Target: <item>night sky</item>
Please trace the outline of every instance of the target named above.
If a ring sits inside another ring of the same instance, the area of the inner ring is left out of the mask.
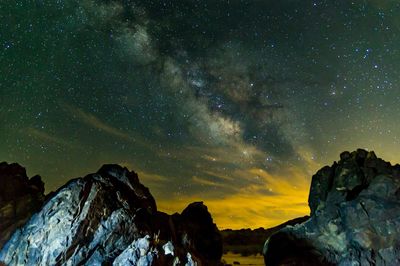
[[[180,211],[191,201],[204,200],[220,228],[267,227],[308,213],[307,199],[311,177],[316,170],[338,159],[340,152],[360,148],[372,150],[385,159],[397,163],[400,146],[400,2],[396,0],[335,1],[277,0],[178,0],[174,1],[130,0],[51,0],[4,0],[0,5],[0,161],[17,162],[26,167],[30,175],[41,174],[50,192],[72,178],[95,172],[103,163],[118,163],[138,172],[141,182],[148,186],[155,197],[160,210],[171,212]]]

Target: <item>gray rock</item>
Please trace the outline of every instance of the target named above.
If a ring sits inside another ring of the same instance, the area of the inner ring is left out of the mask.
[[[170,255],[174,256],[174,248],[172,243],[170,242],[172,241],[168,241],[167,243],[163,245],[164,254],[166,255]]]
[[[392,166],[388,163],[376,157],[375,153],[362,150],[350,153],[348,152],[342,153],[340,161],[331,167],[325,167],[319,171],[313,177],[310,190],[309,203],[311,211],[311,218],[304,223],[293,226],[287,226],[268,239],[264,247],[264,256],[267,265],[279,265],[290,262],[295,265],[400,265],[400,202],[399,198],[400,182],[398,166]]]
[[[0,254],[0,260],[9,265],[52,265],[59,264],[74,265],[86,263],[92,265],[111,261],[133,241],[141,236],[141,230],[134,221],[135,213],[142,208],[146,208],[150,212],[156,211],[154,200],[147,189],[138,182],[134,175],[125,169],[110,166],[101,169],[98,173],[74,180],[63,187],[44,205],[41,211],[33,216],[24,227],[19,230],[4,247]],[[118,176],[115,171],[119,171]]]
[[[113,266],[121,266],[130,265],[135,266],[133,265],[141,266],[152,265],[153,260],[157,257],[157,250],[150,249],[151,244],[150,241],[151,237],[147,235],[143,238],[136,240],[123,251],[113,262]]]
[[[220,258],[217,253],[210,259],[208,254],[204,254],[203,242],[199,240],[200,234],[199,229],[204,230],[205,235],[218,239],[219,232],[205,206],[200,203],[195,203],[189,206],[182,216],[178,214],[170,216],[157,211],[154,199],[147,188],[140,183],[137,174],[117,165],[105,165],[96,173],[85,177],[72,180],[51,195],[39,212],[33,215],[26,224],[15,232],[0,252],[0,261],[8,265],[136,265],[140,266],[157,265],[172,265],[174,261],[181,261],[180,265],[216,265]],[[190,215],[198,215],[191,220],[206,217],[208,220],[191,221]],[[187,239],[192,245],[181,244],[183,239]],[[164,253],[163,245],[174,252]],[[196,253],[196,257],[186,255]]]

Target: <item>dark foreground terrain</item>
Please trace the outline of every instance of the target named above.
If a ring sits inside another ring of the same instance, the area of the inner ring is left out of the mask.
[[[312,178],[309,199],[311,215],[308,220],[300,224],[283,228],[269,238],[264,247],[265,260],[268,265],[400,265],[400,165],[393,166],[389,163],[376,157],[375,153],[359,149],[353,152],[345,152],[340,155],[340,160],[331,166],[327,166],[318,171]]]
[[[372,152],[358,150],[341,153],[339,161],[318,171],[312,178],[309,198],[310,216],[301,217],[270,229],[248,229],[219,231],[205,205],[200,202],[191,203],[181,214],[168,215],[157,210],[155,201],[147,188],[140,183],[137,174],[117,165],[105,165],[96,173],[72,180],[55,192],[44,196],[44,185],[39,176],[28,178],[24,168],[16,164],[0,163],[0,261],[8,265],[183,265],[187,266],[222,265],[224,260],[227,264],[260,265],[263,261],[269,265],[400,265],[400,166],[391,164],[379,158]]]
[[[265,264],[270,265],[400,265],[400,166],[391,164],[377,157],[374,153],[359,149],[354,152],[345,152],[340,155],[340,160],[331,166],[324,167],[313,176],[310,190],[309,201],[312,216],[295,219],[274,228],[266,229],[261,228],[253,230],[248,229],[236,230],[223,230],[224,252],[228,257],[232,257],[242,264],[251,265],[246,262],[258,263],[255,255],[263,250]]]
[[[262,228],[254,229],[242,229],[238,230],[226,229],[221,231],[223,239],[223,253],[225,254],[229,253],[238,254],[245,257],[249,256],[253,256],[262,254],[264,244],[267,238],[281,229],[289,225],[294,225],[305,221],[310,217],[305,215],[304,217],[297,218],[284,223],[275,227],[266,229]]]
[[[45,197],[43,193],[43,184],[38,176],[28,179],[24,168],[16,164],[0,163],[0,213],[1,243],[0,260],[7,265],[104,265],[219,265],[222,253],[222,238],[206,206],[199,202],[192,203],[180,214],[168,215],[157,210],[155,201],[147,188],[140,183],[136,174],[116,165],[105,165],[96,173],[72,180],[55,192]]]

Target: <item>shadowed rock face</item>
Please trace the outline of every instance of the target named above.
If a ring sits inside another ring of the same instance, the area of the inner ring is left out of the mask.
[[[25,224],[32,214],[40,209],[44,201],[44,185],[39,176],[35,176],[30,179],[26,176],[26,169],[17,164],[8,164],[4,162],[0,164],[0,250],[7,240],[17,228]]]
[[[309,201],[311,212],[310,219],[301,224],[284,228],[267,240],[264,249],[264,256],[267,265],[325,265],[329,264],[346,265],[400,265],[400,165],[392,166],[388,163],[376,157],[374,153],[363,150],[358,150],[352,153],[346,152],[342,153],[339,162],[334,164],[330,167],[324,167],[313,176],[310,190]]]
[[[329,266],[331,264],[325,260],[317,250],[313,248],[312,244],[308,243],[306,239],[300,239],[295,235],[291,234],[291,232],[278,232],[271,236],[268,241],[268,251],[265,255],[265,259],[266,265],[299,265],[309,266],[320,265],[325,265]]]
[[[224,254],[228,253],[232,253],[239,254],[244,257],[249,256],[255,255],[262,254],[265,239],[269,237],[283,228],[289,225],[295,225],[303,222],[309,219],[309,216],[305,216],[290,220],[284,223],[274,227],[266,229],[262,228],[253,229],[241,229],[237,230],[227,229],[221,231],[222,236],[223,240],[223,244]]]
[[[214,242],[205,247],[200,238],[205,236],[214,239],[220,238],[219,232],[205,206],[201,203],[194,203],[185,210],[182,215],[176,214],[171,216],[157,211],[155,201],[147,188],[140,183],[137,174],[117,165],[105,165],[97,173],[70,181],[51,196],[38,213],[34,214],[28,222],[20,229],[16,231],[0,252],[0,260],[9,265],[99,265],[107,264],[120,265],[174,265],[192,265],[196,262],[200,265],[217,265],[222,255],[217,251],[222,249],[221,242]],[[211,256],[207,253],[210,249],[217,250]],[[203,230],[204,235],[200,234],[199,230]]]
[[[204,256],[208,260],[215,261],[220,259],[222,255],[222,237],[218,230],[214,224],[212,218],[205,205],[201,202],[196,202],[189,205],[181,214],[179,223],[181,228],[181,232],[189,237],[189,242],[188,247],[192,250],[196,251],[196,255],[198,252],[198,256]]]

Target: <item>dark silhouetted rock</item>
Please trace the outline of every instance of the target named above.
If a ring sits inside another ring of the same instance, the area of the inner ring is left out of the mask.
[[[324,257],[317,251],[319,250],[314,249],[311,243],[304,239],[300,239],[295,235],[290,232],[283,231],[279,231],[271,236],[268,241],[268,250],[264,257],[266,265],[286,265],[309,266],[324,265],[328,266],[333,264],[326,261]]]
[[[274,227],[266,229],[262,228],[253,229],[242,229],[238,230],[226,229],[221,231],[223,239],[223,253],[225,254],[229,252],[246,256],[262,254],[263,250],[263,246],[265,242],[265,239],[269,238],[270,236],[288,225],[292,225],[292,226],[305,221],[309,218],[309,216],[305,216],[290,220],[284,223]]]
[[[9,265],[165,265],[218,265],[221,255],[218,251],[222,249],[221,243],[216,242],[210,243],[205,237],[213,241],[221,237],[205,206],[198,203],[189,206],[182,215],[176,214],[171,216],[157,211],[156,204],[154,199],[147,188],[140,183],[137,175],[125,168],[115,165],[105,165],[96,173],[72,180],[55,192],[48,199],[40,211],[32,216],[30,220],[20,229],[16,231],[0,252],[0,260]],[[212,248],[213,252],[207,253]],[[37,183],[36,178],[33,182]]]
[[[182,234],[188,236],[187,243],[185,247],[193,251],[193,254],[199,257],[203,257],[207,260],[214,261],[220,260],[222,253],[222,238],[207,208],[202,202],[191,203],[187,208],[185,208],[180,217],[179,227]]]
[[[44,201],[44,185],[39,176],[35,176],[30,179],[27,176],[25,168],[24,168],[17,164],[8,164],[4,162],[0,164],[0,250],[7,240],[16,229],[24,224],[31,216],[34,213],[40,209]]]
[[[400,265],[400,186],[399,165],[393,166],[379,158],[372,152],[368,152],[361,149],[351,153],[345,152],[340,155],[341,160],[330,167],[324,167],[313,176],[310,190],[309,201],[312,216],[306,222],[293,226],[287,226],[269,238],[264,247],[264,256],[267,265]]]

